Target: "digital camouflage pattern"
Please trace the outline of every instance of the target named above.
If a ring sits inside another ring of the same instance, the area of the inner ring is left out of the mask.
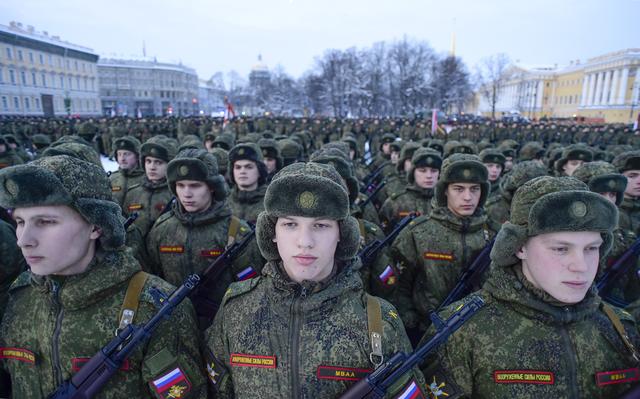
[[[350,266],[336,271],[324,282],[299,284],[290,282],[280,264],[270,261],[263,269],[263,275],[255,279],[231,285],[213,325],[205,332],[208,351],[207,365],[210,383],[218,398],[245,397],[316,398],[334,398],[375,367],[369,358],[371,345],[368,334],[366,299],[360,279]],[[382,349],[385,359],[399,351],[410,351],[410,345],[395,309],[386,301],[379,299],[382,309],[383,332]],[[424,393],[424,381],[419,372],[414,371],[413,376]],[[408,375],[400,382],[406,382]]]
[[[159,217],[169,202],[172,200],[173,196],[169,189],[165,178],[160,181],[155,183],[148,180],[145,175],[142,183],[130,187],[127,192],[124,204],[122,209],[126,216],[130,216],[134,212],[138,212],[138,217],[133,224],[139,227],[144,237],[147,235],[154,223]]]
[[[481,210],[472,216],[464,218],[456,217],[447,207],[435,207],[429,217],[422,216],[416,219],[400,233],[394,242],[391,250],[392,256],[397,263],[401,274],[398,288],[396,305],[407,328],[417,328],[424,332],[430,323],[429,315],[439,306],[456,284],[460,275],[473,261],[479,253],[490,241],[494,233],[488,227],[486,217]]]
[[[371,265],[362,265],[359,270],[365,291],[373,295],[388,299],[392,297],[397,287],[399,273],[389,253],[389,245],[380,251]],[[360,250],[375,240],[383,240],[385,236],[382,230],[377,226],[366,220],[358,219],[361,246]]]
[[[77,275],[44,277],[25,272],[11,285],[9,303],[0,328],[0,368],[11,376],[14,398],[43,398],[72,376],[77,369],[113,338],[119,321],[119,315],[129,279],[140,270],[138,263],[125,251],[98,251],[86,272]],[[153,382],[178,366],[188,382],[178,382],[172,390],[176,393],[181,392],[184,398],[206,398],[206,390],[194,313],[191,303],[187,300],[174,310],[170,319],[162,322],[147,344],[139,346],[129,357],[122,371],[117,372],[96,398],[166,398],[169,391],[160,396],[152,387]],[[151,293],[153,286],[168,295],[175,288],[155,276],[149,276],[140,297],[140,303],[134,323],[145,323],[159,309]]]
[[[267,186],[265,185],[259,185],[256,190],[250,191],[240,191],[237,186],[233,187],[228,198],[228,201],[232,211],[233,215],[243,220],[253,223],[257,220],[258,215],[264,210],[263,200],[265,195]]]
[[[425,378],[439,398],[570,398],[617,398],[637,383],[640,376],[638,365],[601,307],[601,300],[592,288],[583,301],[574,305],[560,304],[544,292],[533,287],[524,277],[519,264],[512,267],[492,267],[489,278],[477,295],[485,299],[486,305],[447,340],[427,362],[424,370]],[[615,312],[622,321],[626,331],[637,349],[640,339],[634,319],[627,313],[616,308]],[[452,313],[461,303],[454,303],[440,314],[445,317]],[[422,340],[428,339],[434,332],[432,327]]]
[[[393,194],[385,201],[380,210],[381,223],[387,232],[392,230],[397,223],[412,212],[416,212],[420,215],[429,215],[431,211],[431,204],[433,196],[433,189],[424,189],[414,184],[406,186],[402,191]]]
[[[161,277],[173,285],[180,285],[189,274],[200,273],[224,251],[229,242],[229,227],[231,220],[231,211],[226,202],[216,202],[213,206],[204,212],[192,213],[185,212],[181,205],[175,202],[171,211],[162,216],[156,221],[147,238],[147,246],[148,258],[145,263]],[[229,283],[240,280],[249,275],[258,275],[264,263],[255,240],[252,240],[243,252],[219,278],[219,283],[216,287],[216,293],[210,297],[220,303]],[[233,240],[237,242],[250,232],[250,228],[244,221],[241,221]],[[252,270],[247,274],[242,274],[249,266]]]
[[[124,206],[127,193],[130,187],[141,184],[144,180],[145,173],[142,169],[137,168],[133,169],[120,169],[110,174],[109,179],[111,184],[112,198],[122,207]]]
[[[626,230],[633,232],[636,236],[640,234],[640,198],[633,198],[625,196],[622,203],[619,207],[619,228]]]
[[[11,284],[26,267],[26,264],[17,243],[15,231],[13,227],[0,219],[0,319],[1,321],[6,304],[9,288]]]

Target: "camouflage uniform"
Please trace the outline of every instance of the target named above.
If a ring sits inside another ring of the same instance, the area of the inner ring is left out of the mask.
[[[605,235],[605,243],[600,251],[607,247],[614,224],[616,210],[612,204],[596,194],[587,192],[586,186],[573,179],[565,179],[552,190],[540,186],[550,183],[550,177],[541,177],[526,184],[527,188],[518,191],[513,205],[525,203],[511,220],[500,232],[491,255],[493,261],[489,278],[479,292],[471,295],[484,299],[485,305],[441,346],[426,364],[425,375],[431,385],[432,393],[450,398],[540,398],[551,397],[574,398],[617,398],[638,381],[638,361],[633,359],[631,350],[624,341],[637,348],[640,338],[634,319],[627,313],[616,308],[608,308],[613,315],[607,315],[594,287],[590,289],[583,300],[574,304],[560,302],[544,291],[535,287],[524,275],[521,263],[514,255],[528,238],[548,231],[595,231]],[[441,314],[445,317],[461,304],[455,302]],[[586,204],[586,219],[583,207],[574,207],[575,200]],[[621,321],[622,331],[615,327],[613,320]],[[524,190],[529,192],[528,197],[518,196]],[[431,330],[425,340],[435,331]]]
[[[490,241],[493,233],[489,228],[482,207],[488,193],[487,170],[475,155],[455,154],[444,160],[441,177],[435,189],[437,206],[433,208],[429,217],[422,216],[416,219],[402,231],[392,245],[392,255],[399,265],[401,273],[397,296],[397,305],[406,327],[424,332],[429,324],[429,314],[437,308],[454,287],[461,273]],[[461,182],[480,182],[482,193],[476,212],[471,216],[462,218],[453,214],[448,208],[444,192],[448,184],[453,182]],[[470,178],[460,179],[466,174]],[[456,175],[455,181],[448,179]],[[466,169],[471,173],[463,173]]]
[[[229,153],[229,176],[233,184],[235,184],[233,168],[235,161],[240,160],[248,160],[254,162],[259,172],[258,185],[256,189],[251,191],[243,191],[239,189],[237,185],[232,188],[228,201],[234,216],[254,224],[257,219],[258,214],[264,210],[263,200],[266,190],[266,184],[267,173],[266,168],[263,162],[262,152],[259,146],[253,143],[243,143],[235,146]]]
[[[23,163],[22,159],[12,150],[9,147],[5,139],[0,136],[0,144],[4,144],[6,148],[4,152],[0,153],[0,169],[15,165],[18,165]]]
[[[636,236],[640,235],[640,198],[637,198],[625,195],[622,203],[619,208],[620,212],[619,228],[633,232]],[[636,150],[623,152],[616,156],[612,162],[619,172],[622,173],[629,170],[640,171],[640,151]]]
[[[284,168],[272,181],[265,199],[266,212],[261,215],[257,225],[258,245],[267,262],[260,277],[231,285],[212,327],[207,330],[207,367],[212,388],[217,391],[217,397],[265,397],[334,398],[377,366],[373,363],[383,360],[370,353],[369,329],[367,311],[369,298],[363,291],[361,281],[356,272],[358,260],[353,259],[358,247],[356,220],[348,216],[348,197],[345,187],[340,184],[340,176],[329,166],[312,163],[304,164],[299,163]],[[337,245],[332,272],[321,281],[293,282],[285,271],[276,245],[272,240],[276,215],[311,215],[337,220],[341,238]],[[384,300],[372,299],[381,306],[382,352],[385,358],[399,351],[409,351],[410,347],[399,318],[393,307]],[[423,389],[420,373],[414,371],[400,379],[399,384],[408,384],[410,379]],[[299,199],[288,202],[282,200],[289,197]],[[391,392],[400,390],[399,385],[391,388]]]
[[[17,244],[15,231],[13,227],[0,219],[0,320],[2,319],[7,299],[8,290],[10,285],[14,280],[26,267],[24,259]]]

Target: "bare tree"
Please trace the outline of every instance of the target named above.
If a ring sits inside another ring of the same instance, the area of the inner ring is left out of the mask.
[[[433,107],[438,108],[448,113],[452,112],[454,107],[457,111],[461,110],[472,95],[472,90],[469,73],[461,59],[454,56],[448,56],[435,63],[432,77]]]
[[[495,109],[503,88],[511,76],[511,62],[508,56],[502,52],[483,59],[477,71],[477,81],[481,95],[487,100],[491,107],[491,113],[492,119],[495,119]]]

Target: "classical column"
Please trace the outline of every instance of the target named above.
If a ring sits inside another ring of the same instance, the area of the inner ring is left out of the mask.
[[[622,70],[622,74],[620,80],[620,87],[618,93],[618,99],[617,103],[621,105],[625,104],[626,93],[628,81],[628,75],[629,71],[628,67]]]
[[[604,74],[603,72],[599,72],[597,75],[597,80],[595,94],[593,101],[593,105],[600,105],[603,86]]]
[[[608,103],[609,105],[613,105],[617,103],[617,88],[619,79],[619,75],[620,73],[619,69],[613,70],[613,74],[611,86],[611,92]]]
[[[591,75],[586,75],[586,73],[583,77],[583,85],[581,94],[580,107],[584,107],[586,105],[589,86],[589,79]]]
[[[542,79],[538,81],[537,90],[536,107],[540,112],[542,108],[543,93],[544,89],[544,84]]]
[[[604,76],[604,81],[602,90],[602,94],[600,104],[604,105],[608,104],[609,99],[608,98],[608,94],[610,90],[611,75],[611,71],[605,71],[603,72]]]
[[[593,73],[592,72],[589,76],[589,88],[587,100],[586,102],[586,106],[591,106],[593,105],[593,101],[597,76],[597,74]]]

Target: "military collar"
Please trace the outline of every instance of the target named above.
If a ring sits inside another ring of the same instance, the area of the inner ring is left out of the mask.
[[[210,224],[220,220],[225,219],[231,216],[232,212],[226,200],[221,202],[213,202],[211,206],[206,210],[195,213],[186,212],[180,202],[176,201],[173,206],[174,216],[183,224],[191,226],[196,226]]]

